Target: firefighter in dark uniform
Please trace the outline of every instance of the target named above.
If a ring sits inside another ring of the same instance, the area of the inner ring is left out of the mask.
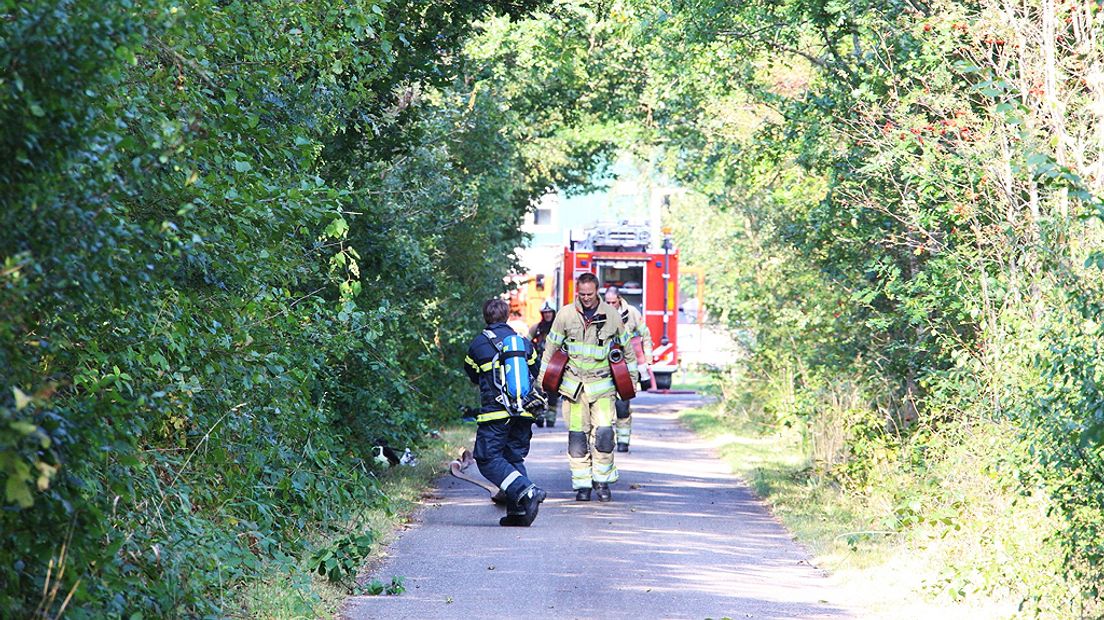
[[[551,301],[546,301],[540,309],[541,321],[530,328],[528,335],[537,353],[538,359],[543,357],[547,335],[550,331],[556,314],[556,310]],[[536,418],[536,426],[541,427],[555,427],[560,399],[558,392],[547,394],[547,406]]]
[[[497,399],[502,393],[495,380],[495,359],[499,352],[488,331],[500,341],[516,333],[506,322],[510,310],[506,301],[495,298],[483,304],[483,315],[486,325],[485,331],[473,339],[465,360],[465,369],[472,382],[479,386],[481,406],[476,418],[477,426],[474,456],[480,472],[485,478],[498,486],[507,495],[507,515],[500,520],[501,526],[529,526],[537,516],[539,505],[546,497],[546,493],[532,482],[527,476],[524,459],[529,453],[534,415],[525,410],[512,413]],[[536,376],[539,363],[535,350],[527,342],[525,354],[531,378]]]

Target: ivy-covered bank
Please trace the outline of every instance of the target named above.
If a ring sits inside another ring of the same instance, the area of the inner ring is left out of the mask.
[[[386,502],[371,468],[372,443],[412,446],[472,396],[457,363],[469,335],[480,325],[479,302],[500,291],[529,201],[554,182],[569,186],[605,147],[602,142],[570,129],[584,109],[565,110],[541,90],[570,82],[553,71],[520,85],[487,68],[506,57],[521,75],[526,61],[487,28],[538,3],[250,0],[7,0],[0,3],[0,329],[0,473],[4,489],[0,523],[0,606],[8,617],[64,612],[75,618],[225,615],[222,593],[275,563],[300,566],[315,553],[304,532],[321,531],[320,540],[357,541],[345,528],[362,508]],[[464,47],[482,33],[478,50]]]

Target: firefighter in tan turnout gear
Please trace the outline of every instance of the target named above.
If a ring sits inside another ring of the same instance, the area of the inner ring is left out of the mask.
[[[576,281],[576,301],[558,311],[548,336],[537,383],[542,385],[556,350],[565,350],[568,356],[559,389],[563,399],[568,428],[568,460],[577,501],[590,501],[593,488],[599,501],[611,501],[610,484],[618,480],[618,472],[614,463],[615,438],[613,429],[615,388],[609,358],[611,343],[620,346],[632,380],[637,381],[636,359],[628,333],[624,329],[619,312],[599,298],[597,277],[590,273],[583,273]]]
[[[637,359],[637,363],[640,391],[649,389],[651,385],[647,363],[652,357],[652,345],[650,333],[641,313],[621,297],[619,289],[615,286],[608,286],[604,294],[605,302],[619,312],[626,332],[631,340],[639,337],[644,359]],[[631,434],[631,408],[630,401],[616,398],[615,405],[616,448],[618,452],[628,452]]]

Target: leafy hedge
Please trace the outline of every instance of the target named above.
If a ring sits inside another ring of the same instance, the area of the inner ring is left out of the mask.
[[[472,395],[456,362],[479,319],[479,302],[500,291],[529,201],[564,172],[585,165],[602,146],[595,141],[561,139],[562,166],[540,166],[521,142],[552,138],[569,123],[545,100],[511,106],[500,97],[502,78],[469,66],[463,44],[496,3],[359,0],[338,3],[285,0],[90,1],[6,0],[0,4],[0,266],[0,462],[5,508],[0,514],[0,607],[17,616],[66,607],[72,618],[226,614],[224,592],[271,562],[293,563],[311,550],[303,532],[344,526],[361,507],[382,501],[369,465],[373,441],[410,446]],[[532,9],[515,1],[509,11]]]
[[[644,66],[654,77],[645,93],[658,101],[649,117],[662,149],[662,166],[698,193],[675,208],[684,259],[709,271],[707,307],[748,340],[747,375],[734,387],[744,408],[770,424],[798,424],[809,440],[812,472],[882,509],[876,499],[891,496],[886,518],[905,539],[914,524],[979,514],[975,527],[1001,533],[959,540],[954,557],[945,557],[945,595],[1017,596],[1026,614],[1100,617],[1104,551],[1104,396],[1099,388],[1104,282],[1100,221],[1104,213],[1099,79],[1103,66],[1101,2],[1005,4],[991,0],[784,0],[769,3],[632,3],[640,22],[653,21]],[[952,472],[943,447],[962,438],[963,429],[1010,446],[1006,454],[980,443],[961,449],[974,457],[942,481],[936,471]],[[1044,513],[1055,520],[1041,538],[1061,551],[1001,543],[1001,537]],[[894,488],[880,472],[912,480]],[[948,519],[943,533],[955,537],[960,521]],[[1061,564],[1061,576],[1037,569]]]

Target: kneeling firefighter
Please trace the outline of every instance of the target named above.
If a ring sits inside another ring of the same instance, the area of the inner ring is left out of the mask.
[[[538,357],[543,358],[547,337],[550,332],[556,312],[555,308],[550,300],[546,300],[540,309],[541,321],[530,328],[528,335],[536,350]],[[536,426],[541,427],[555,427],[560,398],[558,392],[547,392],[547,407],[536,415]]]
[[[652,345],[650,332],[640,312],[621,297],[619,289],[615,286],[608,286],[604,294],[605,302],[619,312],[623,323],[632,343],[633,350],[637,353],[638,373],[641,391],[650,389],[651,383],[648,362],[652,357]],[[630,400],[617,398],[615,402],[616,418],[616,447],[618,452],[628,452],[631,435],[632,415]]]
[[[470,343],[465,361],[465,370],[472,382],[479,386],[481,405],[476,421],[478,425],[473,456],[482,475],[503,490],[507,497],[507,515],[500,520],[501,526],[529,526],[537,516],[539,505],[547,495],[528,478],[524,462],[530,448],[534,416],[531,410],[538,410],[544,406],[543,399],[531,382],[537,370],[538,358],[529,341],[516,333],[506,322],[510,308],[505,301],[495,298],[484,303],[482,312],[487,327]]]
[[[548,391],[558,390],[566,401],[566,416],[568,424],[568,460],[577,501],[590,501],[593,488],[599,501],[611,501],[610,484],[616,482],[619,475],[614,463],[614,398],[621,386],[615,386],[615,367],[628,372],[618,376],[633,383],[637,382],[636,357],[618,312],[602,301],[597,292],[598,280],[594,274],[584,272],[576,281],[576,301],[558,312],[549,333],[538,380]],[[558,375],[558,387],[555,379],[549,380],[549,374]]]

